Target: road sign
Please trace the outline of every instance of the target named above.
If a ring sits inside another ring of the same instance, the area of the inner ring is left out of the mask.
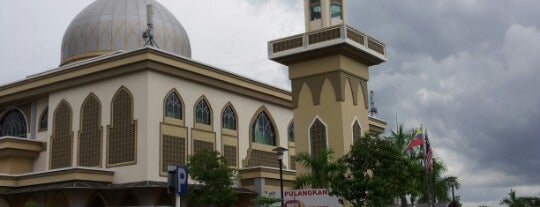
[[[181,196],[186,195],[188,191],[188,171],[187,167],[183,166],[177,166],[176,173],[177,179],[177,184],[176,188],[177,190],[177,194]]]

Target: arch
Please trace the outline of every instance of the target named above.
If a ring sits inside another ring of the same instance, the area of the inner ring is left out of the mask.
[[[357,118],[358,117],[355,117],[351,125],[352,133],[352,143],[353,143],[357,140],[361,138],[363,133],[362,132],[362,128]]]
[[[310,152],[312,156],[316,156],[320,154],[321,151],[328,148],[328,138],[327,125],[319,118],[321,117],[316,116],[312,123],[310,124],[309,131],[309,146]]]
[[[86,207],[105,207],[109,206],[106,199],[105,198],[102,194],[98,192],[94,192],[89,198],[86,203],[85,206]]]
[[[27,122],[23,112],[19,109],[15,108],[8,110],[0,117],[0,137],[5,136],[11,136],[25,138],[27,137]]]
[[[194,115],[195,123],[198,124],[202,124],[211,126],[213,125],[212,118],[212,108],[205,96],[203,94],[197,101],[194,107]]]
[[[121,86],[117,91],[113,97],[111,103],[111,124],[108,128],[107,151],[107,166],[113,166],[131,164],[136,162],[136,146],[137,142],[136,137],[136,120],[134,120],[134,102],[132,93],[125,87]]]
[[[101,109],[101,103],[98,97],[94,93],[90,93],[86,98],[83,103],[81,107],[80,118],[80,129],[79,133],[78,154],[78,165],[88,167],[101,167],[102,143]]]
[[[235,109],[233,105],[229,102],[228,102],[223,109],[221,115],[222,113],[222,128],[227,129],[233,130],[237,130],[238,121],[237,118],[237,114]]]
[[[50,168],[52,169],[68,167],[72,166],[72,147],[73,143],[72,120],[72,108],[66,100],[62,100],[57,106],[54,112],[53,117],[53,127],[51,139],[50,162]]]
[[[295,142],[295,134],[294,130],[295,124],[294,120],[291,120],[289,123],[288,127],[287,131],[288,129],[288,141],[291,142]]]
[[[48,207],[70,207],[69,201],[65,195],[65,194],[60,191],[49,201]]]
[[[140,206],[140,202],[137,196],[131,190],[125,194],[122,198],[119,203],[119,206]]]
[[[40,116],[39,121],[38,131],[44,131],[48,129],[48,106],[46,106],[42,112]]]
[[[164,108],[163,113],[164,111],[164,117],[166,117],[183,120],[184,112],[184,106],[182,98],[176,89],[172,88],[166,95],[163,102]]]
[[[251,122],[250,127],[251,142],[270,145],[275,146],[279,146],[279,134],[274,121],[271,115],[265,107],[261,105],[261,107],[254,115]]]

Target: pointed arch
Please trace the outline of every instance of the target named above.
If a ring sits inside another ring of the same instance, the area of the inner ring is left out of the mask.
[[[90,93],[86,98],[83,103],[81,107],[80,118],[80,126],[78,148],[78,165],[88,167],[101,167],[102,143],[101,109],[101,102],[97,96],[93,93]]]
[[[362,128],[357,118],[358,117],[355,117],[351,125],[352,131],[352,143],[354,143],[354,142],[362,137]]]
[[[53,118],[53,127],[51,139],[50,156],[50,168],[52,169],[68,167],[72,166],[72,150],[73,142],[72,119],[72,108],[66,100],[62,100],[57,106],[54,113]]]
[[[86,207],[105,207],[109,206],[106,199],[105,198],[100,192],[94,192],[89,198],[86,203],[85,206]]]
[[[107,167],[113,166],[134,164],[136,161],[136,148],[137,142],[136,137],[136,120],[134,120],[134,101],[132,93],[125,87],[121,86],[117,91],[113,97],[111,103],[111,124],[108,128],[107,153]]]
[[[294,119],[290,121],[287,129],[288,139],[289,142],[295,142],[295,134],[294,130],[295,128],[295,124]]]
[[[51,199],[48,205],[48,207],[69,207],[71,206],[68,199],[67,200],[67,196],[65,196],[65,194],[60,191],[58,191],[55,196]]]
[[[212,116],[212,111],[213,111],[209,101],[207,99],[203,94],[197,101],[194,107],[195,124],[202,124],[211,126],[213,125]]]
[[[0,137],[5,136],[11,136],[25,138],[27,137],[27,121],[25,117],[23,112],[19,109],[18,108],[15,108],[8,110],[1,116],[0,117]]]
[[[38,126],[38,132],[45,131],[48,129],[48,106],[46,106],[43,110],[41,114],[40,114]]]
[[[221,114],[222,114],[222,128],[227,129],[233,130],[237,130],[238,121],[237,118],[237,114],[235,109],[233,105],[229,102],[224,106],[224,107]]]
[[[321,150],[322,151],[328,147],[328,140],[327,125],[319,118],[321,117],[316,116],[309,128],[309,144],[310,152],[312,156],[316,156],[320,154]]]
[[[184,112],[184,106],[182,98],[177,90],[173,88],[166,95],[164,99],[164,117],[166,117],[183,120]]]
[[[251,142],[275,146],[279,146],[279,134],[274,121],[271,115],[265,106],[261,106],[254,115],[251,122],[250,126],[251,136]]]

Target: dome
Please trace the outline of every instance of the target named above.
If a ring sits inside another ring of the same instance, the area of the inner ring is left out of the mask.
[[[163,6],[154,0],[96,0],[79,13],[72,21],[64,34],[61,51],[61,65],[77,60],[98,56],[120,50],[130,51],[144,46],[144,40],[141,33],[147,29],[146,4],[152,4],[154,9],[154,39],[158,47],[163,50],[179,55],[187,57],[191,57],[191,50],[188,35],[179,21]]]

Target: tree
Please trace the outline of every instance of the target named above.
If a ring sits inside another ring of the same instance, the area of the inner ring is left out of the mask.
[[[281,199],[277,198],[273,198],[265,196],[261,196],[255,199],[252,199],[251,202],[256,205],[260,205],[264,207],[268,207],[275,203],[280,202],[281,202]]]
[[[356,140],[349,153],[338,160],[338,172],[332,177],[332,181],[330,185],[330,193],[347,200],[354,206],[386,206],[392,203],[392,200],[400,193],[396,188],[404,181],[399,175],[409,162],[402,157],[402,150],[397,148],[387,139],[383,139],[374,134],[368,133],[360,139]]]
[[[516,196],[516,192],[515,191],[511,189],[510,193],[508,194],[509,196],[503,199],[500,203],[502,205],[506,205],[510,207],[524,207],[526,206],[524,202]]]
[[[331,161],[332,157],[333,151],[329,150],[322,150],[319,155],[313,156],[309,154],[305,153],[298,153],[296,160],[308,170],[308,172],[297,176],[293,183],[295,189],[308,188],[328,188],[330,181],[331,177],[337,172],[337,164]]]
[[[449,207],[461,207],[462,205],[461,201],[460,196],[456,196],[455,199],[455,201],[450,202],[448,206]]]
[[[215,151],[204,150],[197,153],[190,157],[188,164],[189,173],[193,180],[197,181],[200,185],[195,188],[190,188],[190,191],[188,195],[188,201],[191,203],[197,203],[200,207],[200,204],[219,207],[230,206],[237,198],[233,188],[232,187],[233,183],[232,179],[235,179],[235,171],[228,166],[225,158]]]

